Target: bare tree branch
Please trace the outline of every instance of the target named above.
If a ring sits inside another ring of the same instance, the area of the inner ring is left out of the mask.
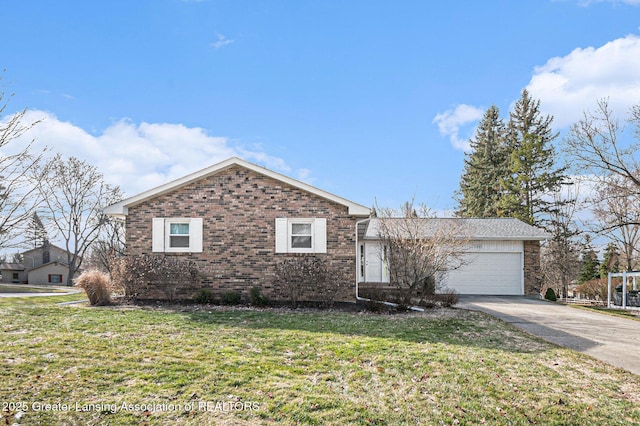
[[[40,191],[47,209],[48,216],[58,233],[65,242],[65,247],[68,253],[69,274],[67,284],[71,286],[74,275],[80,268],[87,252],[99,236],[108,218],[101,212],[105,206],[117,201],[121,198],[121,193],[118,187],[113,187],[105,183],[102,174],[94,167],[76,158],[72,157],[65,161],[59,153],[45,165],[41,172],[41,180]]]
[[[378,233],[383,249],[383,256],[388,266],[391,285],[398,290],[400,305],[409,306],[414,299],[422,297],[437,290],[448,271],[458,268],[465,264],[464,253],[467,248],[469,240],[460,219],[437,219],[426,206],[421,205],[415,208],[413,199],[398,210],[376,206]]]
[[[33,179],[33,173],[41,159],[43,152],[33,153],[33,140],[24,144],[21,139],[24,133],[40,122],[24,123],[25,109],[8,117],[4,117],[9,102],[4,91],[0,91],[0,135],[0,249],[3,249],[20,246],[22,242],[19,238],[40,201],[37,189],[37,181]]]

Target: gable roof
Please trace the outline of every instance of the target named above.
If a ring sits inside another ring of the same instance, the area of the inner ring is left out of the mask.
[[[108,215],[124,218],[128,213],[128,208],[153,198],[175,190],[206,177],[220,172],[234,166],[240,166],[258,173],[342,205],[346,206],[350,215],[368,217],[371,209],[289,177],[241,159],[236,157],[233,157],[226,160],[149,190],[128,198],[105,208],[103,212]]]
[[[459,227],[462,237],[474,240],[500,240],[523,241],[540,241],[552,237],[540,229],[514,218],[424,218],[426,219],[419,219],[423,222],[421,232],[425,238],[434,235],[437,229],[444,226],[454,226]],[[380,218],[372,218],[364,236],[365,239],[379,239]]]
[[[24,255],[33,252],[41,251],[45,249],[45,245],[40,245],[42,246],[37,247],[27,250],[26,250],[21,254]],[[65,253],[68,251],[56,245],[49,243],[48,244],[49,249],[53,248]]]
[[[29,272],[50,267],[53,266],[61,266],[68,269],[69,265],[67,263],[58,261],[53,261],[38,266],[30,269]]]

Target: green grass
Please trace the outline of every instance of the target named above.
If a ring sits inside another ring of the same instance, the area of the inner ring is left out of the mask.
[[[63,294],[59,296],[36,296],[14,297],[9,298],[7,297],[0,297],[0,309],[7,307],[16,307],[20,306],[25,307],[30,307],[46,305],[52,305],[54,304],[86,300],[87,296],[83,291],[71,294]]]
[[[91,308],[84,306],[30,305],[0,304],[0,403],[15,403],[0,424],[12,424],[18,415],[19,424],[231,424],[355,424],[406,425],[421,424],[637,424],[640,420],[640,378],[575,352],[546,343],[482,313],[457,310],[438,310],[424,314],[383,315],[335,312],[229,309]],[[29,408],[21,415],[14,408]]]
[[[46,293],[65,292],[67,291],[58,288],[54,288],[38,287],[23,285],[18,285],[0,284],[0,293]]]
[[[590,311],[594,311],[600,313],[613,316],[617,316],[638,321],[640,321],[640,311],[636,310],[608,309],[608,308],[600,306],[589,306],[569,305],[575,308],[582,309]]]

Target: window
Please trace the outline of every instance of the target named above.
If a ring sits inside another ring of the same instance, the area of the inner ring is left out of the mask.
[[[290,235],[290,249],[311,249],[313,236],[312,229],[312,222],[308,223],[300,222],[295,222],[291,221],[290,224],[291,228]]]
[[[13,272],[12,275],[12,279],[14,280],[18,280],[19,278],[19,273],[17,272]]]
[[[49,274],[48,277],[48,282],[57,284],[62,283],[62,275],[60,274]]]
[[[202,233],[203,223],[202,218],[153,218],[152,243],[153,252],[202,252]]]
[[[276,253],[326,253],[326,219],[322,218],[276,218]]]
[[[170,248],[189,248],[189,223],[180,223],[166,222],[169,228],[168,239],[169,237],[168,246]]]

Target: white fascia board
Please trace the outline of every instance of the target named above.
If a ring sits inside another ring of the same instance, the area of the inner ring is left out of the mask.
[[[177,189],[211,174],[218,172],[235,165],[241,166],[266,176],[285,183],[337,203],[348,207],[349,214],[355,216],[361,216],[365,217],[370,215],[370,209],[366,207],[284,175],[246,161],[236,157],[233,157],[211,166],[162,185],[116,203],[105,208],[103,212],[110,216],[126,216],[128,213],[128,207]]]

